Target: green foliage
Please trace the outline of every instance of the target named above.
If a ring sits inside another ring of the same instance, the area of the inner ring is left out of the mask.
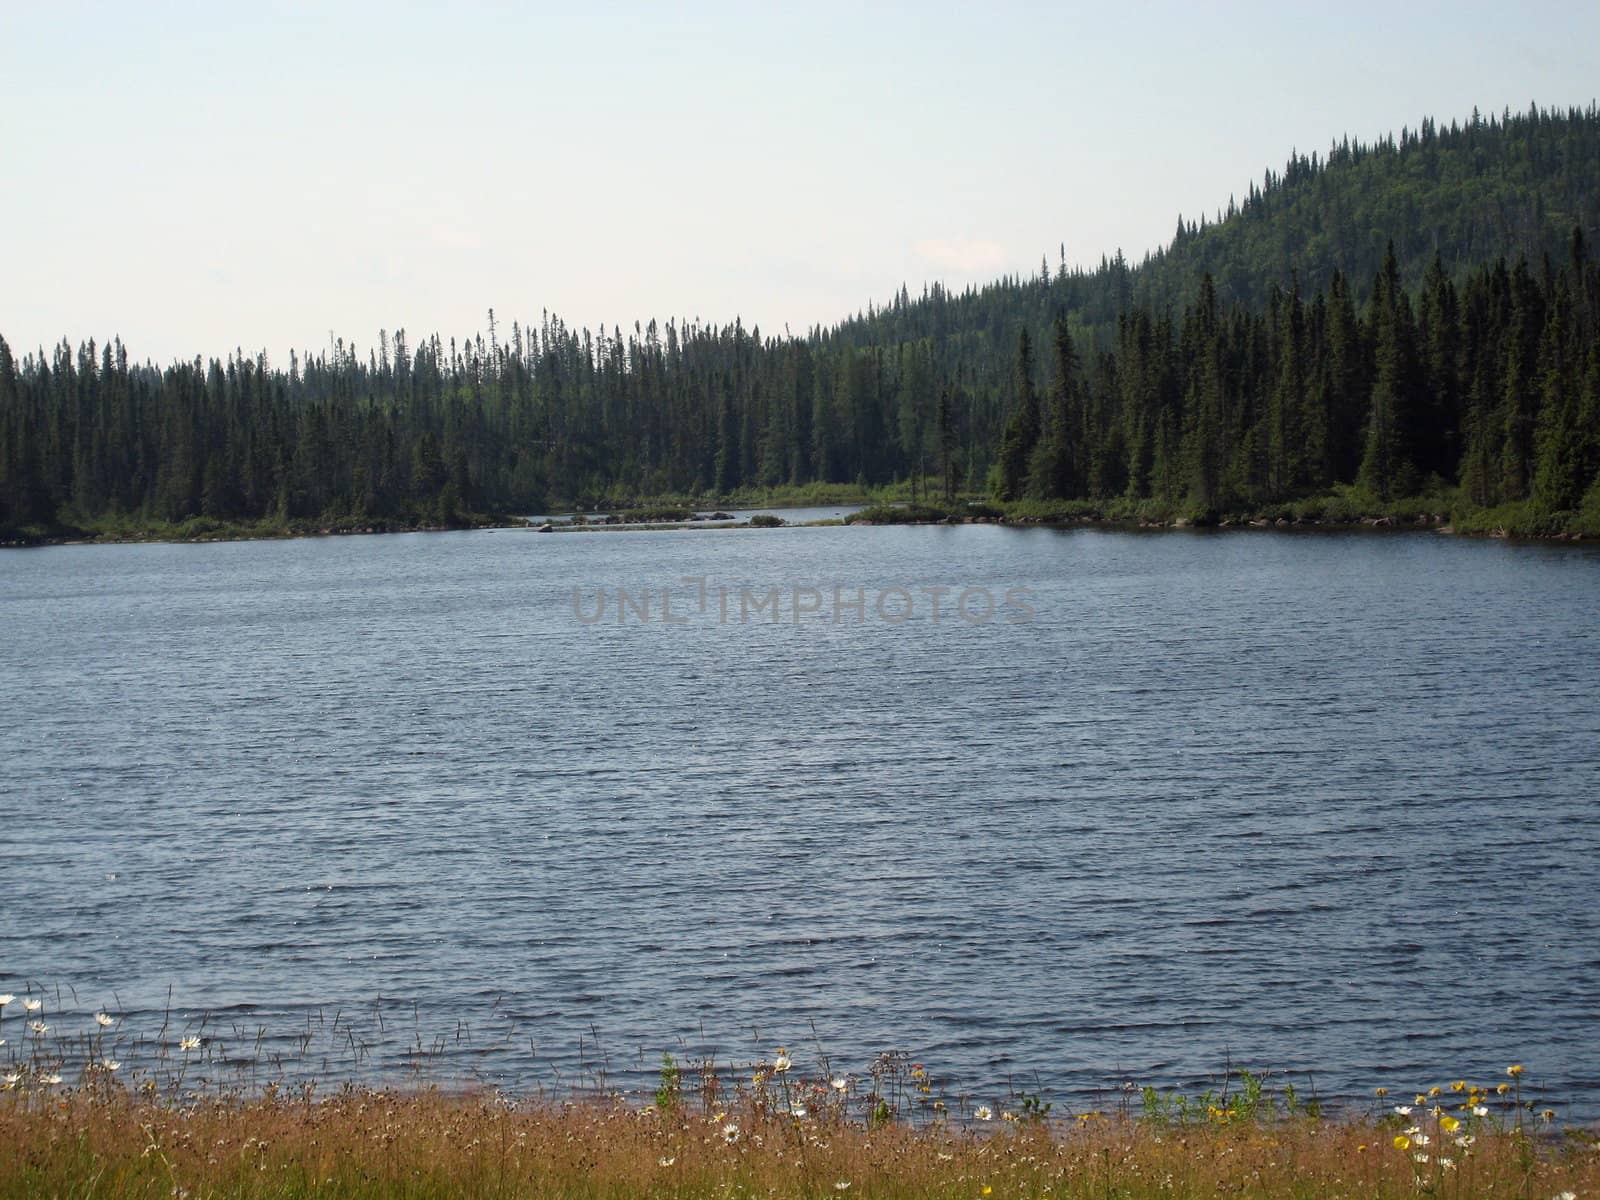
[[[1044,1100],[1038,1093],[1020,1093],[1020,1118],[1025,1122],[1033,1124],[1042,1124],[1049,1115],[1053,1108],[1053,1103]]]
[[[665,1114],[677,1111],[682,1104],[681,1069],[671,1054],[664,1051],[659,1075],[659,1082],[655,1094],[655,1103],[657,1108]]]
[[[749,525],[756,528],[775,528],[783,526],[786,521],[772,513],[758,513],[751,516],[749,520]]]
[[[692,509],[667,506],[646,507],[626,509],[619,513],[619,519],[622,523],[634,524],[687,521],[695,515]]]
[[[1239,1070],[1236,1077],[1231,1070],[1225,1075],[1221,1089],[1212,1088],[1196,1096],[1176,1091],[1164,1092],[1150,1086],[1142,1088],[1142,1119],[1147,1125],[1162,1126],[1260,1124],[1273,1120],[1278,1114],[1279,1098],[1268,1094],[1263,1077],[1247,1070]],[[1281,1092],[1282,1113],[1291,1116],[1301,1113],[1314,1116],[1309,1107],[1302,1106],[1293,1084],[1286,1081]]]
[[[951,516],[949,510],[929,505],[915,504],[897,505],[876,505],[865,508],[849,516],[845,522],[849,524],[887,525],[943,523]]]
[[[1032,349],[1028,332],[1025,327],[1019,334],[1016,368],[1015,393],[1010,414],[1001,437],[994,488],[994,498],[1004,503],[1022,498],[1029,468],[1040,434],[1040,412],[1033,379]]]

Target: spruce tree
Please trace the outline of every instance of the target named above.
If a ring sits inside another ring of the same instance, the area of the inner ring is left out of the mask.
[[[1374,286],[1373,306],[1375,374],[1369,405],[1364,451],[1357,482],[1371,495],[1384,502],[1414,493],[1418,480],[1412,453],[1412,435],[1416,398],[1412,388],[1410,311],[1399,285],[1397,266],[1392,245]]]
[[[1530,494],[1535,464],[1538,397],[1537,347],[1543,322],[1542,299],[1525,261],[1518,264],[1511,277],[1511,314],[1505,334],[1503,399],[1501,405],[1499,492],[1504,500],[1523,500]]]
[[[1542,511],[1553,512],[1576,508],[1582,496],[1584,480],[1585,432],[1580,424],[1580,388],[1567,361],[1567,333],[1570,321],[1570,301],[1563,290],[1549,310],[1539,352],[1539,364],[1542,376],[1540,412],[1536,437],[1537,457],[1532,497]]]
[[[1349,287],[1342,273],[1335,269],[1329,285],[1327,350],[1323,365],[1326,432],[1323,471],[1330,480],[1349,483],[1355,480],[1363,452],[1362,427],[1370,401],[1370,380],[1365,332],[1357,315]]]
[[[1000,442],[994,493],[997,500],[1004,502],[1016,500],[1023,495],[1030,458],[1040,433],[1039,405],[1033,379],[1032,349],[1027,329],[1023,328],[1019,335],[1015,370],[1013,406]]]
[[[1308,477],[1307,459],[1317,449],[1307,445],[1305,350],[1304,345],[1304,312],[1296,279],[1291,298],[1279,306],[1276,334],[1276,344],[1279,367],[1267,407],[1266,491],[1271,500],[1283,499],[1298,492]]]
[[[951,411],[951,402],[949,386],[940,386],[937,398],[935,418],[935,432],[938,455],[938,467],[942,481],[943,493],[946,503],[954,503],[958,482],[956,474],[956,440]]]
[[[1031,455],[1027,478],[1027,491],[1030,496],[1043,499],[1071,498],[1077,495],[1078,477],[1076,450],[1081,417],[1079,401],[1079,364],[1070,329],[1064,317],[1057,317],[1052,328],[1054,367],[1048,410],[1041,436]]]

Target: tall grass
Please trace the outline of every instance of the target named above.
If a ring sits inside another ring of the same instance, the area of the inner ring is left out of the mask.
[[[772,1197],[970,1200],[1204,1197],[1600,1197],[1600,1146],[1591,1132],[1566,1129],[1525,1094],[1519,1065],[1490,1085],[1450,1081],[1398,1099],[1379,1089],[1363,1106],[1332,1117],[1292,1087],[1228,1068],[1213,1090],[1194,1096],[1125,1084],[1102,1111],[1059,1111],[1040,1094],[1014,1090],[1001,1105],[973,1104],[903,1053],[885,1053],[855,1070],[836,1069],[819,1047],[806,1063],[783,1047],[741,1064],[663,1056],[650,1087],[621,1095],[598,1073],[557,1095],[526,1097],[439,1085],[426,1065],[437,1049],[415,1036],[420,1067],[403,1086],[362,1086],[364,1027],[336,1013],[288,1039],[165,1012],[154,1028],[135,1033],[117,1013],[68,1010],[35,993],[0,996],[0,1200],[12,1197],[444,1197]]]
[[[1447,1154],[1427,1154],[1386,1126],[1288,1117],[1181,1124],[1090,1114],[1068,1122],[1016,1119],[969,1123],[850,1120],[833,1107],[773,1103],[751,1090],[709,1111],[694,1102],[666,1107],[597,1102],[525,1106],[495,1095],[347,1090],[323,1101],[272,1093],[250,1100],[167,1103],[114,1089],[82,1088],[55,1099],[0,1099],[0,1197],[389,1197],[804,1197],[978,1200],[1011,1198],[1300,1197],[1592,1197],[1600,1187],[1600,1161],[1591,1142],[1535,1139],[1508,1129],[1482,1132]]]

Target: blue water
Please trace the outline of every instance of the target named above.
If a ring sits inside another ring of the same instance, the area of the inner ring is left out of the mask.
[[[596,1076],[644,1087],[663,1050],[740,1061],[784,1045],[859,1074],[879,1051],[905,1049],[947,1089],[1001,1104],[1010,1090],[1042,1091],[1061,1107],[1101,1104],[1125,1082],[1194,1088],[1230,1064],[1283,1073],[1329,1097],[1501,1076],[1510,1061],[1567,1114],[1600,1113],[1600,808],[1600,554],[1588,547],[1461,540],[1435,535],[1060,531],[961,526],[559,534],[500,531],[225,544],[53,548],[0,555],[0,705],[8,734],[0,786],[0,991],[43,995],[57,1034],[108,1008],[134,1057],[172,999],[174,1026],[260,1030],[269,1047],[336,1018],[357,1032],[323,1069],[387,1079],[422,1045],[433,1074],[529,1090]]]

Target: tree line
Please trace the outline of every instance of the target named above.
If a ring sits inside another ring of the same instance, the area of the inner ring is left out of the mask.
[[[999,500],[1145,498],[1200,514],[1254,511],[1349,484],[1378,505],[1458,486],[1465,502],[1482,509],[1523,501],[1552,516],[1600,500],[1600,275],[1581,230],[1573,230],[1569,261],[1561,268],[1495,261],[1455,285],[1436,258],[1415,294],[1402,287],[1394,253],[1385,257],[1362,310],[1337,271],[1326,292],[1271,291],[1264,313],[1220,306],[1210,276],[1203,276],[1197,298],[1178,318],[1140,306],[1122,316],[1113,347],[1083,362],[1067,320],[1056,321],[1050,341],[1048,383],[1041,387],[1028,331],[1018,336],[1013,404],[1000,435],[993,485]]]
[[[1599,221],[1600,115],[1592,108],[1422,129],[1372,147],[1337,145],[1325,159],[1296,157],[1215,224],[1181,225],[1172,245],[1135,268],[1117,258],[1090,272],[1049,271],[952,296],[939,287],[803,337],[768,338],[741,325],[649,324],[576,331],[550,315],[463,339],[382,334],[364,353],[340,340],[277,366],[260,353],[158,365],[134,362],[122,342],[60,344],[18,356],[0,337],[0,530],[53,530],[194,520],[417,524],[651,497],[709,496],[819,482],[872,486],[905,479],[1016,501],[1136,499],[1202,515],[1249,510],[1348,484],[1382,505],[1427,489],[1454,488],[1473,506],[1525,503],[1552,514],[1580,508],[1596,486],[1599,276],[1588,249]],[[1380,217],[1399,233],[1362,272],[1339,265],[1366,263]]]

